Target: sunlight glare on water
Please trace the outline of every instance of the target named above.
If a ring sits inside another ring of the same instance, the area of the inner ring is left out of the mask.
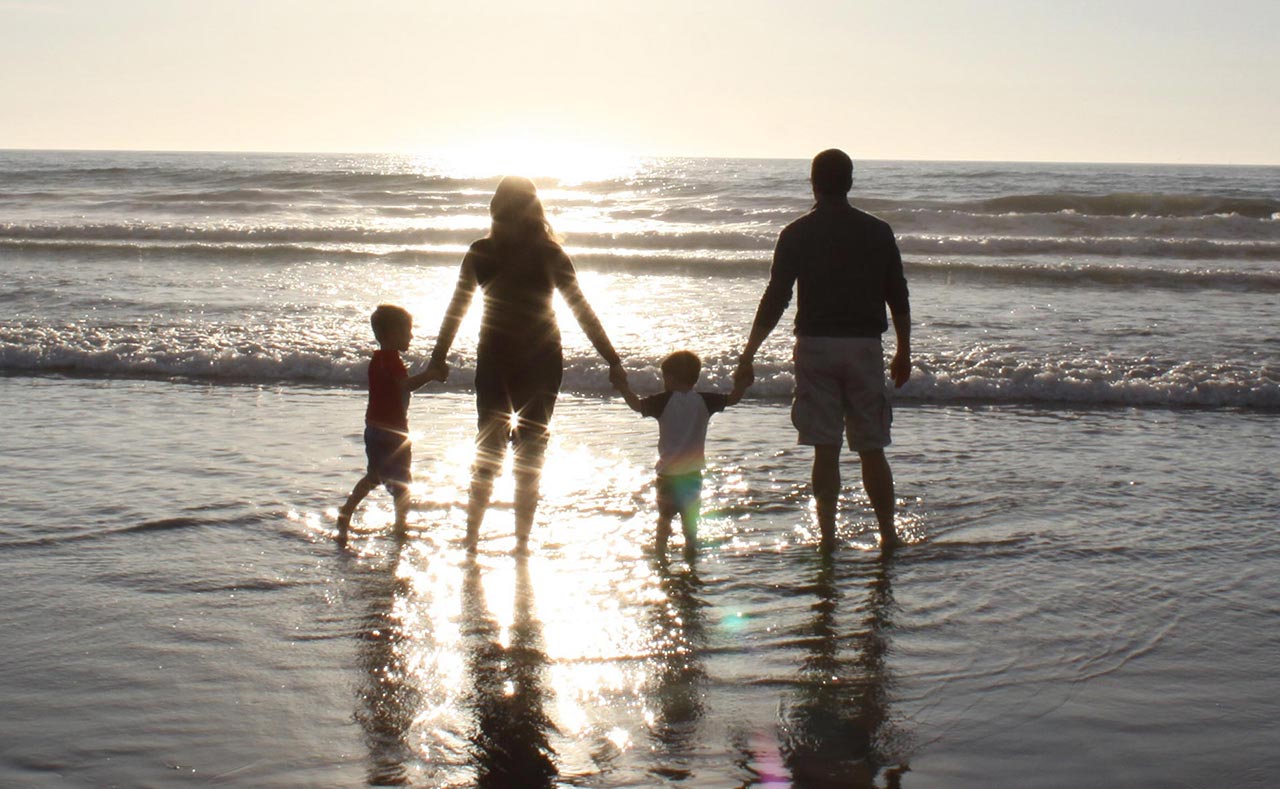
[[[611,179],[625,179],[637,170],[640,162],[636,157],[598,144],[560,141],[524,139],[481,143],[444,150],[436,150],[415,158],[420,172],[445,173],[454,178],[480,178],[507,175],[520,175],[533,179],[553,179],[564,186]]]
[[[452,432],[446,437],[415,435],[422,457],[435,456],[432,462],[415,462],[414,496],[420,504],[410,519],[410,541],[399,546],[391,537],[392,512],[386,496],[372,496],[354,529],[353,547],[363,563],[387,565],[391,595],[384,618],[373,614],[364,640],[391,646],[370,656],[365,700],[371,721],[411,719],[390,741],[401,743],[413,756],[387,754],[387,764],[416,764],[439,780],[469,780],[448,771],[476,759],[481,771],[507,758],[539,764],[551,738],[561,774],[590,774],[601,752],[620,753],[634,747],[646,720],[657,720],[642,691],[653,683],[652,657],[687,652],[679,617],[659,628],[634,616],[634,610],[667,601],[660,577],[641,553],[652,527],[648,515],[637,517],[651,472],[648,467],[556,436],[549,447],[533,558],[510,557],[512,476],[509,457],[484,524],[480,556],[468,560],[460,545],[473,447],[469,437]],[[488,753],[485,735],[496,727],[492,714],[516,729],[505,736],[530,746],[525,753]],[[372,731],[370,741],[385,741],[385,732]],[[317,527],[328,519],[302,518]]]

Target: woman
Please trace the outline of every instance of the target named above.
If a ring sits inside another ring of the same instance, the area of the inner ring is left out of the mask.
[[[616,385],[627,380],[618,355],[580,289],[572,263],[554,237],[533,183],[525,178],[507,176],[501,180],[489,207],[492,220],[490,235],[473,243],[463,261],[455,291],[442,323],[430,366],[447,375],[446,356],[478,284],[484,293],[484,310],[477,354],[475,387],[478,416],[477,454],[473,468],[467,519],[466,546],[474,552],[482,520],[509,440],[514,446],[516,551],[524,554],[537,507],[540,473],[549,436],[549,425],[563,374],[562,350],[552,300],[558,288],[596,350],[610,365],[610,380]]]

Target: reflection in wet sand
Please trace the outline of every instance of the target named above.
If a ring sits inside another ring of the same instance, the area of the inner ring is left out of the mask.
[[[488,584],[500,611],[495,615],[486,596],[484,569],[472,560],[459,567],[437,555],[435,561],[426,560],[420,546],[398,544],[384,557],[371,556],[357,587],[368,608],[358,633],[362,677],[355,719],[361,724],[368,753],[367,781],[371,785],[522,787],[551,786],[557,775],[556,755],[548,737],[555,729],[544,704],[549,695],[542,627],[535,613],[533,587],[525,560],[517,561],[512,572],[495,571]]]
[[[847,582],[837,577],[838,562],[829,555],[822,556],[812,590],[817,598],[805,633],[807,649],[792,697],[783,704],[780,738],[783,761],[796,787],[873,787],[883,768],[886,787],[898,787],[907,766],[893,764],[897,737],[890,723],[888,698],[893,679],[886,663],[894,604],[891,586],[892,558],[876,561],[862,621],[842,629],[837,616]]]
[[[529,787],[550,786],[558,772],[548,734],[554,727],[546,712],[544,682],[547,659],[542,642],[541,625],[536,616],[527,562],[521,558],[516,564],[513,616],[508,637],[504,639],[502,629],[486,606],[480,565],[471,561],[466,569],[463,588],[464,641],[471,684],[468,703],[474,712],[476,727],[471,739],[478,787]]]
[[[368,752],[367,778],[370,785],[408,785],[411,781],[407,768],[413,757],[413,749],[409,740],[411,728],[420,705],[420,693],[409,679],[404,646],[413,636],[405,630],[399,612],[399,602],[406,596],[407,582],[395,573],[399,562],[399,550],[395,550],[381,567],[372,567],[365,577],[362,592],[367,598],[367,611],[357,635],[360,641],[359,662],[363,670],[363,681],[359,691],[361,706],[354,715],[363,728]]]
[[[706,605],[698,598],[702,584],[693,565],[671,565],[660,558],[657,569],[663,594],[649,607],[650,631],[654,656],[647,686],[646,723],[655,745],[653,774],[671,780],[684,780],[691,777],[691,758],[696,747],[699,722],[705,711],[707,675],[701,654],[708,644],[702,608]]]
[[[811,564],[811,555],[775,542],[767,551],[751,541],[750,521],[705,520],[723,538],[691,561],[646,556],[641,548],[651,539],[652,519],[581,512],[565,508],[539,528],[537,553],[527,559],[511,557],[507,540],[487,542],[477,557],[467,557],[448,511],[418,518],[422,527],[401,542],[379,534],[356,541],[346,577],[358,611],[358,698],[355,713],[367,750],[365,771],[369,784],[459,787],[642,786],[676,782],[687,785],[893,786],[902,772],[901,737],[890,723],[889,633],[893,630],[892,563],[870,562],[849,553]],[[577,449],[572,458],[556,456],[561,466],[581,472],[557,476],[549,501],[584,502],[609,462]],[[634,475],[619,472],[605,488],[631,490]],[[467,467],[436,468],[442,487]],[[512,517],[501,507],[493,516],[499,523]],[[799,587],[767,579],[805,579]]]

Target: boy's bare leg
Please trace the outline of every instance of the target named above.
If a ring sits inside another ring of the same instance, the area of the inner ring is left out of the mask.
[[[411,497],[407,488],[398,488],[394,496],[395,520],[394,527],[394,531],[397,537],[402,537],[406,534],[407,528],[407,516],[411,502]]]
[[[877,517],[883,551],[890,551],[900,545],[894,522],[896,505],[893,475],[883,449],[860,451],[863,484]]]
[[[337,522],[337,535],[336,540],[339,546],[345,546],[347,542],[350,521],[356,507],[362,502],[378,483],[377,479],[366,474],[356,484],[348,498],[339,511]]]
[[[811,481],[821,536],[820,546],[823,551],[835,548],[835,525],[838,499],[841,483],[839,464],[841,445],[819,445],[814,447],[815,452],[812,471]]]

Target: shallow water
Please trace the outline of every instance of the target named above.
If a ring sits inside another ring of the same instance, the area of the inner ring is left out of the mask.
[[[388,784],[440,785],[721,786],[992,786],[1137,785],[1272,785],[1280,776],[1274,745],[1280,710],[1274,521],[1278,505],[1274,414],[1231,411],[899,404],[891,452],[909,546],[885,563],[870,548],[875,528],[848,459],[840,551],[831,563],[818,557],[806,490],[808,452],[793,445],[784,403],[751,400],[712,420],[706,519],[696,562],[646,556],[653,515],[649,480],[656,430],[613,400],[562,396],[532,558],[511,558],[510,477],[500,487],[478,560],[468,563],[459,544],[472,418],[466,395],[425,393],[413,403],[417,509],[403,546],[389,536],[390,498],[378,491],[359,517],[350,554],[331,545],[332,512],[360,472],[359,391],[45,378],[0,378],[0,408],[10,416],[3,456],[8,521],[0,531],[0,605],[6,611],[0,785],[163,785],[194,780],[253,786]]]
[[[483,233],[495,176],[420,157],[0,151],[0,398],[4,520],[1,524],[0,786],[223,785],[908,786],[1268,786],[1280,783],[1276,605],[1277,421],[1280,416],[1280,168],[859,161],[853,201],[893,223],[912,290],[914,375],[897,397],[892,458],[907,548],[882,563],[854,459],[846,459],[840,552],[827,564],[818,556],[807,488],[809,456],[787,422],[791,342],[783,324],[762,348],[749,400],[712,420],[702,542],[695,562],[651,558],[655,430],[612,397],[603,366],[577,327],[564,325],[566,371],[532,558],[512,559],[511,479],[501,481],[478,559],[469,563],[459,547],[473,427],[474,309],[457,337],[449,385],[429,387],[413,404],[417,509],[403,545],[389,535],[390,500],[379,491],[358,516],[350,553],[330,541],[335,509],[360,474],[369,309],[383,300],[404,304],[418,317],[411,361],[426,356],[465,245]],[[532,172],[590,299],[644,394],[658,386],[657,361],[682,346],[703,355],[703,386],[723,390],[747,332],[779,228],[810,206],[806,162],[655,158],[572,179]]]

